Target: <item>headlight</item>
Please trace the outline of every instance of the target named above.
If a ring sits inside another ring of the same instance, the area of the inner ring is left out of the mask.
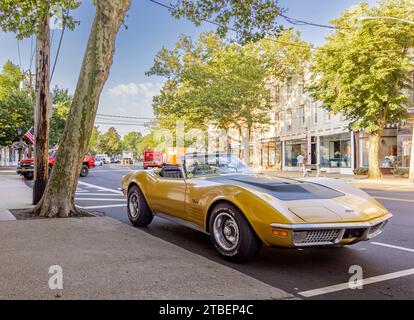
[[[307,235],[308,232],[306,231],[295,231],[294,234],[294,242],[297,243],[301,243],[305,242]]]

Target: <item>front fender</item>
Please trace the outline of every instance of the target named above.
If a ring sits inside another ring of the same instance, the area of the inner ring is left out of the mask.
[[[257,235],[264,243],[268,245],[272,242],[274,242],[271,225],[273,223],[282,223],[284,224],[299,223],[303,222],[295,215],[291,213],[283,203],[283,202],[269,195],[245,188],[233,186],[231,187],[223,187],[221,192],[215,192],[215,196],[210,197],[205,205],[205,210],[204,214],[205,218],[204,224],[204,228],[207,232],[209,221],[209,214],[214,205],[222,201],[227,201],[239,208]]]

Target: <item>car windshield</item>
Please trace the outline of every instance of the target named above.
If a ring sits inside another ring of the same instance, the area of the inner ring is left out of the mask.
[[[192,177],[205,176],[218,174],[243,173],[251,173],[254,171],[245,164],[245,163],[235,156],[231,154],[191,154],[187,155],[183,158],[183,164],[187,177],[191,178]]]
[[[53,158],[56,154],[57,153],[57,149],[50,149],[49,152],[49,158]]]

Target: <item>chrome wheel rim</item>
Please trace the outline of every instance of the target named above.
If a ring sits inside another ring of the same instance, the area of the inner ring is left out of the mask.
[[[135,193],[134,193],[130,196],[129,201],[129,208],[130,214],[132,218],[136,218],[138,216],[139,212],[139,204],[138,195]]]
[[[226,251],[230,251],[235,249],[239,242],[240,235],[238,226],[235,220],[232,215],[227,213],[223,212],[218,214],[215,218],[213,225],[213,234],[216,241],[219,246]]]

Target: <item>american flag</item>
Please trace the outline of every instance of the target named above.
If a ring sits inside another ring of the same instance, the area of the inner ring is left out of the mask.
[[[30,140],[31,143],[34,144],[34,129],[32,126],[24,136],[25,137]]]

